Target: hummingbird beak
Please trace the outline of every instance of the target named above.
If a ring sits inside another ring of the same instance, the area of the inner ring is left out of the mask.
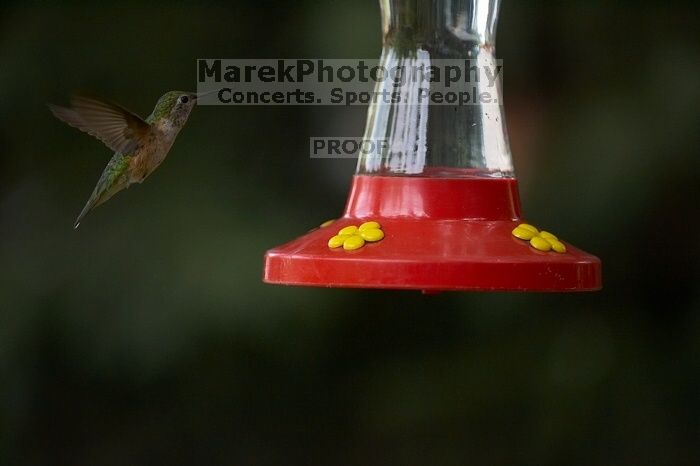
[[[194,94],[194,98],[197,99],[198,99],[207,95],[209,95],[219,91],[219,89],[216,89],[214,90],[202,93],[198,93]]]

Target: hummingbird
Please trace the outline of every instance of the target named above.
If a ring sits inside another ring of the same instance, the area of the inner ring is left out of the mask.
[[[151,114],[145,120],[120,105],[99,98],[75,95],[71,98],[70,107],[65,107],[49,104],[50,111],[60,120],[67,124],[95,137],[115,153],[104,170],[87,202],[74,223],[74,229],[78,227],[87,213],[133,183],[142,183],[166,158],[178,134],[185,124],[198,98],[197,93],[178,91],[169,91],[159,98]]]

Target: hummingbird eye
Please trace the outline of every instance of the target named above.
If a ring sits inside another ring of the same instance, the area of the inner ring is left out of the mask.
[[[189,98],[185,95],[184,95],[180,97],[180,102],[184,104],[186,104],[189,100]]]

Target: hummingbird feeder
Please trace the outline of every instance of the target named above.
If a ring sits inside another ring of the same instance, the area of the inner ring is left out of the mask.
[[[524,221],[505,125],[499,79],[494,89],[495,101],[468,105],[433,105],[421,100],[411,82],[393,86],[409,104],[380,101],[370,104],[364,138],[387,141],[385,153],[360,155],[343,216],[266,253],[263,281],[273,284],[328,287],[411,289],[433,292],[452,290],[493,291],[593,291],[601,288],[601,260]],[[384,47],[380,63],[386,68],[436,63],[442,60],[467,60],[480,66],[495,66],[494,44],[499,0],[381,0]],[[487,83],[475,82],[477,96]]]

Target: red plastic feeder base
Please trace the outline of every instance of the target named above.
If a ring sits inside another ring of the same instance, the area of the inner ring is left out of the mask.
[[[493,291],[590,291],[602,288],[600,259],[565,243],[566,253],[540,252],[510,233],[522,221],[516,179],[494,179],[479,177],[448,178],[367,176],[355,176],[344,216],[328,226],[316,229],[288,243],[268,251],[265,256],[264,282],[275,284],[332,287],[416,289],[428,292],[454,290]],[[357,225],[370,220],[379,222],[385,234],[384,239],[352,251],[328,248],[328,240],[347,225]]]

